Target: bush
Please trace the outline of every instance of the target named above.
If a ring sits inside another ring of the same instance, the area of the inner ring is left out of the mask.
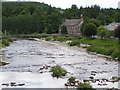
[[[114,50],[111,56],[114,58],[118,58],[119,61],[120,59],[120,52],[117,48],[116,50]]]
[[[2,39],[2,45],[5,46],[9,46],[9,41],[6,39]]]
[[[55,40],[53,41],[58,41],[63,42],[69,40],[73,40],[75,38],[73,37],[57,37],[53,39]]]
[[[8,63],[1,61],[0,62],[0,66],[7,65]]]
[[[76,79],[75,77],[71,77],[67,80],[71,83],[74,83]]]
[[[79,83],[79,84],[75,86],[78,88],[91,88],[93,87],[89,84],[85,83]]]
[[[67,71],[60,66],[56,65],[58,66],[55,66],[51,68],[51,72],[53,72],[52,76],[54,77],[58,77],[57,78],[61,76],[65,76],[67,73]]]
[[[80,41],[78,40],[73,40],[73,41],[68,43],[68,45],[73,46],[81,44],[80,43]]]
[[[48,41],[52,40],[54,38],[50,37],[46,37],[45,40]]]
[[[9,42],[13,42],[14,41],[10,38],[7,38],[8,43]]]
[[[83,30],[83,34],[88,37],[95,35],[96,35],[97,31],[96,29],[97,29],[96,25],[92,23],[86,23],[84,26]]]

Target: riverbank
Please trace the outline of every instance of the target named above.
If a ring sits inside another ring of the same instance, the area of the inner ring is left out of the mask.
[[[0,42],[0,49],[10,45],[11,42],[12,44],[13,40],[10,38],[3,38],[5,39],[1,39]],[[0,66],[6,65],[10,63],[4,62],[6,61],[2,61],[2,57],[3,53],[1,49],[0,52]]]
[[[79,39],[78,39],[74,37],[42,37],[44,38],[40,38],[40,39],[48,41],[53,41],[68,42],[66,43],[70,46],[78,46],[78,47],[86,49],[86,50],[88,53],[97,55],[105,57],[109,60],[114,60],[120,62],[120,49],[119,51],[120,45],[118,45],[118,42],[114,40],[105,40],[95,39],[83,37]]]

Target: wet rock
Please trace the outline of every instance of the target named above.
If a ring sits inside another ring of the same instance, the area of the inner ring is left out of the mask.
[[[59,54],[59,56],[63,56],[65,54]]]
[[[101,79],[101,80],[106,81],[108,81],[108,79],[103,79],[105,78]]]
[[[94,76],[97,74],[90,74]]]
[[[98,83],[99,86],[102,86],[102,84]]]
[[[8,83],[4,83],[1,85],[9,86],[9,84]]]
[[[103,85],[107,85],[105,82]]]
[[[92,83],[96,83],[96,80],[94,79],[90,81],[92,81]]]
[[[9,83],[12,85],[17,84],[14,82]]]
[[[89,80],[83,80],[83,82],[89,82]]]
[[[42,74],[44,72],[39,72]]]
[[[98,73],[95,71],[91,71],[91,73]]]
[[[17,84],[17,86],[24,86],[26,84]]]
[[[69,86],[69,84],[67,83],[63,84],[66,86]]]
[[[91,76],[91,77],[88,78],[93,79],[95,78]]]

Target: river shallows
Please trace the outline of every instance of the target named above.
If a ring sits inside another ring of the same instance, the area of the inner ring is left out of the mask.
[[[51,87],[51,88],[55,87],[60,88],[64,87],[64,83],[66,83],[68,78],[72,76],[73,76],[82,81],[83,80],[87,80],[91,78],[89,77],[94,77],[94,79],[102,79],[104,78],[109,79],[114,76],[118,76],[118,63],[113,61],[109,61],[102,57],[98,57],[97,55],[92,55],[88,54],[85,50],[75,47],[70,47],[63,43],[50,42],[41,40],[37,41],[23,40],[16,40],[18,41],[14,41],[10,46],[3,49],[4,54],[4,58],[3,56],[4,61],[11,63],[5,66],[1,66],[0,68],[1,74],[0,72],[0,77],[2,80],[0,83],[8,83],[12,82],[21,83],[25,83],[25,85],[20,87],[31,87],[44,88]],[[68,73],[65,77],[57,79],[58,78],[53,78],[51,75],[50,68],[55,65],[59,65],[66,69],[68,72]],[[109,82],[97,82],[95,83],[89,83],[94,86],[92,87],[98,88],[102,88],[104,87],[111,88],[113,87],[118,88],[118,82],[113,83]],[[43,67],[44,66],[49,66],[49,68],[45,69],[39,69]],[[108,85],[101,85],[103,86],[98,85],[98,83],[105,83]],[[3,86],[1,87],[6,87],[4,86]]]

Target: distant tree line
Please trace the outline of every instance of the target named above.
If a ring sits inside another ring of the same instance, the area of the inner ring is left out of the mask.
[[[100,8],[100,6],[94,5],[90,7],[84,7],[86,8],[80,7],[79,9],[76,5],[72,5],[71,8],[65,9],[58,8],[49,6],[49,5],[43,3],[33,2],[3,2],[2,5],[2,29],[4,33],[5,31],[5,30],[11,34],[23,34],[42,33],[47,33],[49,34],[54,33],[58,33],[59,27],[60,24],[66,19],[76,19],[80,18],[81,14],[83,14],[84,22],[82,29],[84,35],[87,36],[95,35],[98,32],[96,31],[99,26],[108,24],[112,22],[120,22],[120,11],[119,9],[107,8]],[[89,33],[84,31],[88,31],[88,30],[93,33],[91,34]],[[63,27],[63,30],[65,30],[65,27]],[[63,31],[63,33],[65,32],[66,34],[66,31]],[[92,28],[89,28],[90,27]]]

